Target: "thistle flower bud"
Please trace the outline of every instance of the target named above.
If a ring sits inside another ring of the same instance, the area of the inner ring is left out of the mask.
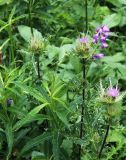
[[[119,103],[116,103],[108,105],[107,110],[107,114],[112,117],[120,115],[120,114],[122,110],[122,105],[119,101]]]
[[[44,39],[40,38],[42,37],[32,36],[30,42],[30,47],[31,51],[35,52],[33,53],[39,53],[42,49],[43,51],[45,47],[45,43]]]
[[[79,39],[77,39],[76,44],[76,50],[77,54],[81,57],[79,58],[89,58],[90,56],[89,52],[90,46],[88,40],[88,38],[87,37],[83,37]]]
[[[9,106],[13,105],[13,100],[11,99],[7,99],[6,104],[7,102],[7,106]]]

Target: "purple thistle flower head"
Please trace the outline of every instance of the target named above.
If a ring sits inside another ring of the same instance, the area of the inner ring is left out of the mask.
[[[92,55],[94,56],[91,58],[96,59],[100,59],[104,57],[104,54],[103,53],[99,53],[99,54]]]
[[[111,87],[107,89],[106,94],[108,97],[116,98],[117,97],[121,94],[120,93],[118,89],[113,87]]]
[[[79,39],[80,43],[85,44],[88,42],[88,38],[87,37],[83,37]]]

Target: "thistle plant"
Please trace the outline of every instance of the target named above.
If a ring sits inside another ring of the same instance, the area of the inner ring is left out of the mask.
[[[108,47],[108,44],[106,42],[107,39],[110,33],[110,32],[109,28],[105,25],[102,26],[96,29],[96,34],[92,37],[91,37],[87,35],[77,39],[76,41],[76,45],[75,47],[77,55],[79,56],[81,61],[83,65],[83,82],[82,99],[82,103],[81,118],[80,135],[80,139],[82,139],[83,135],[83,124],[84,112],[85,114],[84,108],[86,108],[85,100],[86,84],[86,67],[88,63],[87,62],[89,61],[96,60],[100,59],[104,57],[104,55],[105,54],[101,53],[101,49]],[[79,152],[79,157],[81,157],[81,147],[80,145]],[[111,95],[111,92],[113,91],[109,90],[107,92],[109,96],[109,92]],[[87,29],[86,32],[87,34]]]
[[[107,40],[109,30],[107,26],[101,26],[95,31],[97,32],[93,37],[93,39],[88,37],[87,35],[77,39],[76,42],[75,51],[80,58],[81,61],[83,66],[82,68],[83,70],[82,78],[83,77],[82,83],[83,87],[82,92],[82,101],[81,114],[80,131],[80,139],[82,139],[84,135],[83,127],[85,112],[86,105],[85,101],[86,97],[85,98],[86,88],[86,69],[87,61],[93,59],[100,59],[104,57],[104,54],[102,53],[96,53],[97,49],[99,46],[97,45],[99,38],[102,44],[102,48],[103,48],[107,47],[106,38]],[[88,19],[87,0],[85,0],[85,5],[86,23],[86,27],[85,34],[87,34],[88,28]],[[81,159],[81,144],[79,147],[79,159]],[[95,44],[95,48],[94,46]]]
[[[116,85],[116,87],[113,86],[111,81],[110,79],[110,84],[108,88],[107,89],[103,88],[101,81],[100,84],[100,99],[98,99],[102,102],[101,103],[105,104],[106,108],[106,113],[108,121],[107,124],[105,136],[103,140],[103,142],[100,149],[98,157],[99,157],[100,160],[101,157],[103,148],[104,148],[106,141],[106,140],[108,136],[111,124],[113,119],[117,117],[119,114],[120,116],[122,106],[121,102],[125,94],[125,92],[123,93],[121,93],[118,87],[118,85]]]
[[[35,33],[37,34],[32,35],[32,36],[29,43],[30,47],[30,49],[32,52],[32,54],[33,52],[36,60],[37,66],[37,74],[39,80],[41,78],[40,69],[40,63],[39,56],[40,58],[40,53],[44,51],[45,47],[45,40],[40,36],[38,35],[40,34]]]

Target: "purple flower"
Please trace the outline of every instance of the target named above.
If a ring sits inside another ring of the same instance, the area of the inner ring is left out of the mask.
[[[91,57],[94,59],[100,59],[104,57],[104,54],[102,53],[98,53],[100,54],[96,54]]]
[[[96,30],[96,32],[101,34],[103,32],[102,27],[98,27]]]
[[[102,42],[102,48],[107,48],[108,46],[109,45],[105,42]]]
[[[96,33],[93,37],[93,43],[97,43],[99,39],[99,35],[97,34]]]
[[[102,27],[102,31],[105,32],[109,32],[110,31],[108,27],[105,25],[103,26]]]
[[[106,41],[106,37],[104,36],[102,36],[100,40],[101,42],[101,43]]]
[[[104,32],[101,37],[103,36],[104,37],[107,39],[110,34],[109,32]]]
[[[114,98],[118,97],[120,93],[118,89],[113,87],[111,87],[107,89],[106,94],[108,97],[113,97]]]
[[[109,35],[109,31],[110,31],[108,27],[105,25],[102,26],[96,29],[96,33],[97,32],[93,37],[93,43],[98,43],[98,41],[100,41],[102,46],[102,48],[104,48],[108,47],[108,43],[107,45],[106,40]]]
[[[87,37],[83,37],[79,39],[80,43],[85,44],[88,42],[88,38]]]

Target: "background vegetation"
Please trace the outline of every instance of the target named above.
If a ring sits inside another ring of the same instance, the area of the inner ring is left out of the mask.
[[[117,80],[121,92],[125,91],[126,85],[126,0],[88,0],[87,6],[88,16],[88,34],[92,37],[97,27],[106,24],[110,29],[112,33],[108,41],[109,47],[103,51],[106,56],[102,59],[97,61],[91,60],[87,66],[86,70],[85,101],[85,108],[83,126],[84,135],[80,139],[80,133],[81,113],[83,80],[82,75],[82,64],[79,57],[73,51],[76,39],[85,33],[86,26],[86,17],[85,10],[86,6],[84,0],[0,0],[0,64],[0,159],[3,160],[82,160],[97,160],[100,148],[105,133],[106,125],[106,120],[105,105],[98,102],[99,92],[99,87],[100,79],[102,79],[103,86],[107,87],[111,77],[112,84],[116,86]],[[106,143],[102,153],[101,160],[125,160],[126,156],[126,105],[124,96],[122,103],[122,113],[114,117]],[[78,150],[81,145],[81,158]]]

